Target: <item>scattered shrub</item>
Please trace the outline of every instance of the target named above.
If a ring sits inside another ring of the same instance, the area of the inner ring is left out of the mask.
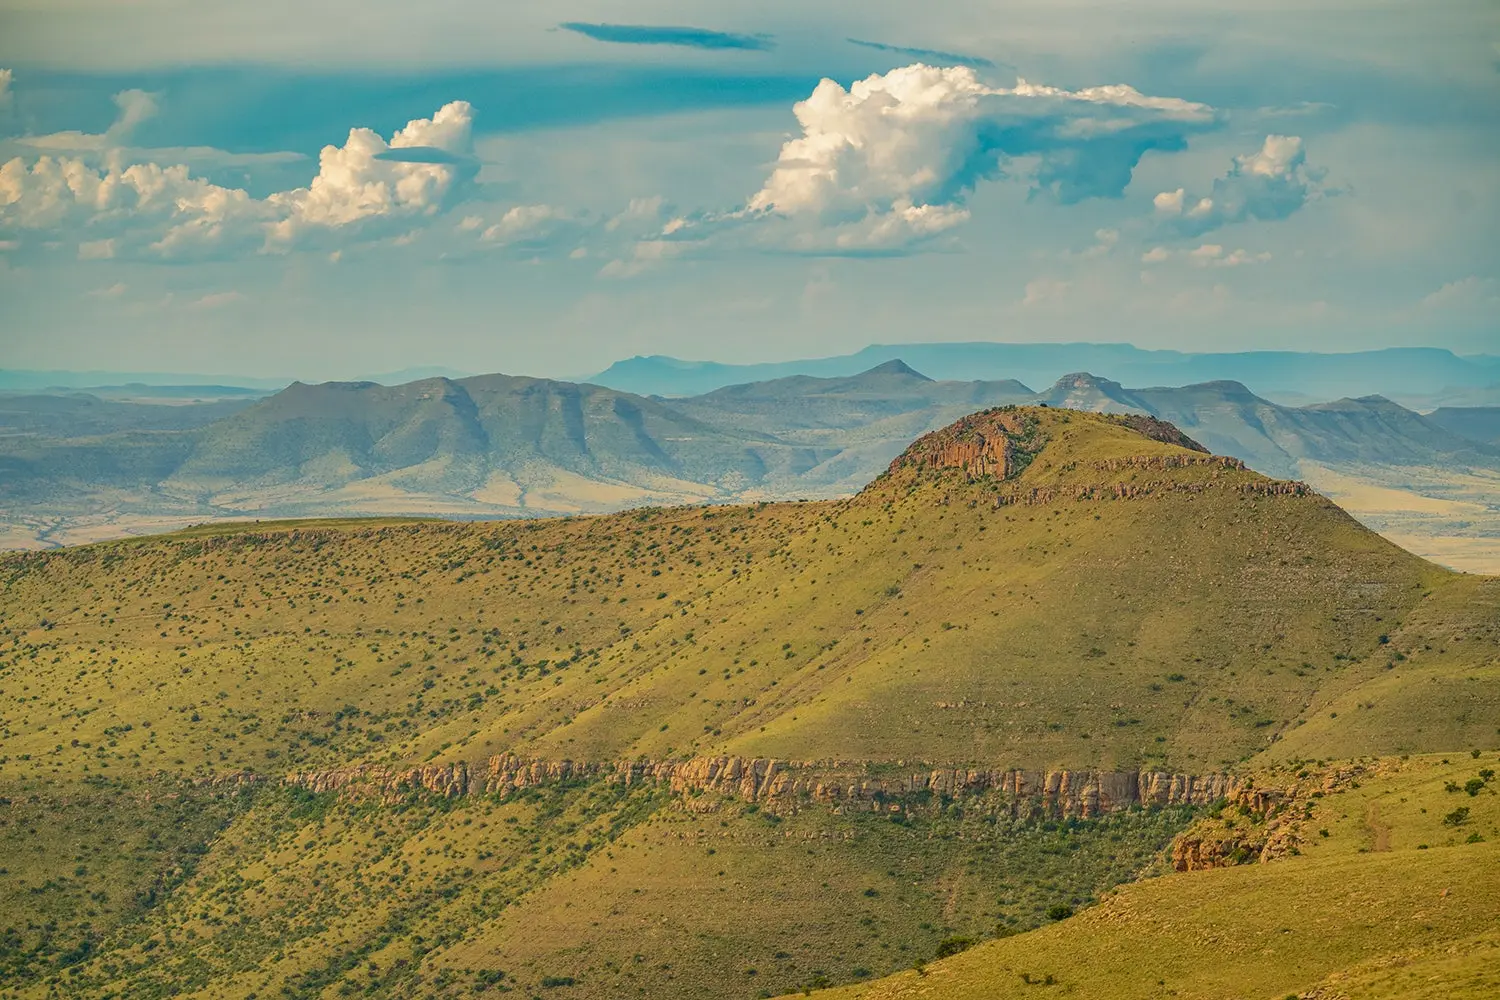
[[[955,935],[945,938],[939,942],[936,952],[936,958],[940,959],[955,955],[972,947],[975,942],[973,938]]]

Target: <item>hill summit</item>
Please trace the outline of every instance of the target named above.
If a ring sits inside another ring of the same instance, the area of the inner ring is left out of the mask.
[[[906,469],[961,469],[972,479],[987,477],[1007,480],[1023,471],[1047,443],[1051,421],[1043,421],[1041,411],[1048,408],[1002,406],[979,412],[963,418],[946,427],[922,436],[892,462],[888,471],[894,474]],[[1209,451],[1168,422],[1145,415],[1128,414],[1096,418],[1099,423],[1123,427],[1149,440],[1205,454]]]
[[[739,996],[783,991],[886,974],[937,952],[943,939],[1038,927],[1053,906],[1081,907],[1150,866],[1195,814],[1222,798],[1264,810],[1250,764],[1479,747],[1500,717],[1500,581],[1447,572],[1390,544],[1299,483],[1266,479],[1153,419],[1038,407],[986,410],[920,439],[859,495],[834,501],[640,509],[596,517],[480,523],[349,520],[218,526],[147,539],[0,558],[0,820],[0,927],[15,927],[0,953],[10,995],[45,998],[64,965],[69,996],[182,995],[212,983],[219,995],[461,997],[498,987],[582,998]]]

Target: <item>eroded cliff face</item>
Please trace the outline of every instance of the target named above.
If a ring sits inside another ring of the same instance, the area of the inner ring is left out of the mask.
[[[893,474],[903,469],[960,469],[971,479],[989,477],[1005,479],[1017,474],[1042,443],[1037,434],[1036,420],[1023,412],[1007,408],[973,414],[944,429],[930,433],[920,438],[892,462],[888,471]]]
[[[680,761],[573,762],[524,759],[506,753],[475,764],[461,762],[403,767],[368,765],[287,775],[288,784],[318,792],[336,792],[346,796],[399,799],[415,793],[452,798],[468,795],[509,795],[520,789],[581,779],[608,780],[628,785],[653,785],[688,798],[708,794],[761,804],[773,810],[792,810],[815,803],[840,809],[899,811],[940,796],[953,798],[997,791],[1012,800],[1018,813],[1087,818],[1134,807],[1211,804],[1221,800],[1263,811],[1278,794],[1227,774],[1197,776],[1159,772],[1043,771],[897,767],[876,768],[844,762],[802,762],[730,756],[703,757]],[[713,808],[712,799],[699,807]]]
[[[1212,490],[1226,488],[1218,479],[1202,482],[1184,482],[1168,479],[1139,482],[1121,482],[1073,486],[1066,488],[1035,488],[996,493],[993,502],[995,507],[1014,505],[1049,505],[1061,500],[1081,502],[1111,500],[1136,500],[1173,494],[1203,495]],[[1298,497],[1313,495],[1315,491],[1305,484],[1297,481],[1256,480],[1239,483],[1232,488],[1242,495],[1255,498]]]
[[[1172,846],[1172,865],[1175,871],[1194,871],[1276,860],[1299,853],[1307,820],[1306,809],[1312,799],[1330,795],[1368,773],[1364,765],[1349,765],[1291,778],[1272,795],[1253,803],[1230,801],[1226,804],[1235,807],[1199,821],[1177,837]]]

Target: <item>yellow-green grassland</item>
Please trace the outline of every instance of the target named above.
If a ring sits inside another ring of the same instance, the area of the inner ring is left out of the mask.
[[[1500,873],[1494,774],[1500,742],[1500,579],[1451,572],[1398,548],[1300,484],[1272,481],[1200,450],[1166,423],[1045,408],[982,412],[920,440],[860,494],[844,500],[639,510],[603,516],[489,523],[363,519],[232,525],[0,558],[0,997],[340,997],[755,998],[835,986],[849,996],[1481,996],[1493,983]]]

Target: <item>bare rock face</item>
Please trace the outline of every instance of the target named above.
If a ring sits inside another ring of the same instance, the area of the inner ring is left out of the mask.
[[[1235,807],[1226,813],[1200,821],[1173,841],[1172,864],[1175,871],[1196,871],[1249,863],[1273,861],[1299,852],[1305,820],[1303,810],[1311,799],[1335,793],[1368,772],[1364,765],[1351,765],[1296,777],[1280,788],[1245,786],[1224,798],[1225,806]]]
[[[387,801],[398,799],[414,792],[422,792],[444,798],[456,798],[470,793],[469,766],[463,762],[445,764],[427,764],[404,768],[379,765],[355,765],[323,771],[299,772],[285,776],[286,784],[320,793],[337,792],[349,798],[377,798]]]
[[[1024,466],[1020,459],[1038,449],[1040,442],[1032,441],[1036,431],[1036,420],[1021,411],[1009,407],[984,411],[968,416],[949,426],[921,437],[892,462],[888,472],[894,473],[903,469],[960,469],[971,479],[989,477],[1005,479],[1019,472]]]
[[[1275,793],[1252,788],[1228,774],[1197,776],[1160,772],[1042,771],[923,767],[875,775],[866,765],[850,762],[803,762],[731,756],[700,757],[681,761],[632,760],[609,762],[546,761],[501,754],[477,765],[460,762],[409,767],[359,766],[287,775],[286,783],[312,791],[393,801],[418,793],[450,798],[471,794],[507,796],[525,788],[588,778],[657,787],[682,797],[710,795],[760,804],[777,811],[791,811],[813,803],[845,809],[898,811],[937,797],[952,798],[998,792],[1010,801],[1015,815],[1090,818],[1134,807],[1210,804],[1224,800],[1262,810],[1275,801]]]
[[[1211,455],[1199,446],[1202,455],[1162,455],[1130,456],[1094,461],[1093,468],[1103,471],[1118,471],[1126,469],[1138,469],[1161,470],[1201,466],[1240,470],[1245,468],[1243,461],[1232,457]]]

